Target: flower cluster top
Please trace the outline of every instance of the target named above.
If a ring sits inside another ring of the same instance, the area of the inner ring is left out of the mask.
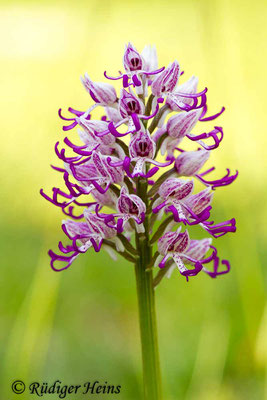
[[[238,173],[233,174],[227,169],[227,174],[218,180],[206,177],[216,168],[202,169],[212,151],[219,146],[223,138],[223,130],[219,125],[207,132],[196,134],[191,133],[197,122],[213,121],[223,113],[224,109],[212,116],[207,116],[207,89],[198,92],[198,79],[193,76],[180,85],[181,70],[178,62],[174,61],[166,67],[158,68],[156,49],[147,45],[140,54],[130,42],[126,47],[123,58],[124,73],[120,72],[118,77],[111,77],[104,71],[105,79],[122,81],[122,88],[118,96],[114,87],[108,83],[93,82],[87,74],[80,80],[93,101],[93,105],[86,111],[78,111],[70,107],[68,119],[59,109],[59,116],[64,122],[63,131],[69,131],[77,127],[81,144],[76,144],[66,136],[63,143],[74,153],[68,156],[66,150],[56,142],[55,152],[62,163],[60,167],[52,167],[62,174],[66,189],[53,188],[51,197],[40,190],[43,197],[61,209],[70,218],[63,220],[62,229],[70,241],[66,246],[59,242],[59,254],[49,250],[52,268],[57,271],[68,268],[77,257],[91,248],[98,253],[102,247],[115,259],[117,252],[135,264],[138,259],[138,240],[144,236],[151,254],[149,267],[160,267],[158,281],[164,276],[168,276],[176,266],[180,273],[187,278],[202,271],[213,277],[229,272],[230,266],[227,260],[220,261],[215,247],[211,245],[212,239],[236,230],[234,218],[218,223],[210,220],[214,189],[228,185],[236,179]],[[200,225],[210,236],[201,240],[191,239],[187,229],[193,225]],[[180,146],[182,141],[193,141],[196,145],[195,151],[185,151]],[[94,119],[93,112],[96,107],[102,107],[103,115],[100,120]],[[194,193],[194,180],[200,181],[204,187],[200,192]],[[103,207],[111,212],[102,212]]]

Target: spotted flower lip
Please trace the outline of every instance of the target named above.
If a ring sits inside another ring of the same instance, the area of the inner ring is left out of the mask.
[[[192,226],[197,225],[212,237],[217,238],[236,231],[236,219],[232,218],[219,222],[211,220],[216,196],[214,190],[232,183],[238,177],[238,172],[232,174],[229,169],[223,177],[217,178],[214,166],[202,169],[217,147],[221,145],[224,135],[223,129],[218,123],[208,130],[205,124],[222,116],[224,108],[212,115],[208,114],[207,89],[198,90],[198,79],[194,76],[182,83],[179,63],[175,60],[166,67],[159,65],[155,46],[146,46],[141,53],[131,43],[127,43],[123,57],[124,71],[114,78],[103,72],[108,80],[122,80],[118,98],[115,89],[111,84],[94,82],[86,73],[81,82],[95,103],[84,111],[69,107],[69,117],[59,108],[59,116],[63,121],[63,131],[73,134],[62,138],[64,143],[56,142],[55,152],[60,164],[51,167],[61,175],[64,188],[54,187],[50,195],[41,190],[41,196],[60,209],[69,218],[63,221],[62,230],[70,242],[66,246],[59,242],[59,255],[50,249],[51,267],[56,270],[66,270],[80,254],[89,251],[99,252],[102,248],[112,255],[116,252],[129,261],[136,264],[141,256],[140,243],[144,241],[152,254],[153,244],[158,240],[158,249],[152,257],[162,276],[166,276],[176,267],[187,280],[201,271],[214,278],[230,271],[230,263],[226,260],[220,260],[210,238],[200,239],[190,239]],[[193,148],[189,151],[184,150],[182,140]],[[205,186],[200,191],[194,180]],[[96,107],[100,118],[96,119],[95,112]],[[77,138],[73,137],[77,128]],[[215,178],[210,177],[214,171]]]
[[[173,91],[177,85],[180,73],[180,67],[177,61],[172,62],[167,68],[158,75],[154,80],[151,87],[153,95],[160,97],[162,95]]]

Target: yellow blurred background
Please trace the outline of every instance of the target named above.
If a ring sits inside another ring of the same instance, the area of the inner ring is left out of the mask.
[[[2,1],[0,5],[0,20],[1,144],[0,148],[1,214],[1,271],[0,314],[1,396],[12,400],[11,381],[23,378],[28,384],[33,380],[52,383],[57,379],[70,384],[97,380],[122,385],[122,400],[135,400],[141,397],[141,364],[134,275],[132,266],[121,260],[115,263],[104,253],[98,254],[89,253],[77,260],[67,272],[55,273],[50,269],[47,251],[64,237],[60,229],[61,216],[59,210],[43,200],[39,194],[40,186],[47,190],[59,184],[59,177],[48,165],[55,162],[54,143],[64,137],[57,111],[60,106],[66,110],[68,106],[83,110],[92,103],[78,79],[86,70],[94,81],[103,80],[103,70],[115,75],[120,68],[125,43],[131,41],[141,51],[145,44],[157,44],[160,66],[177,59],[185,71],[184,80],[194,74],[200,78],[200,88],[208,87],[209,112],[216,113],[224,104],[226,111],[220,119],[226,133],[223,143],[213,154],[212,162],[217,166],[219,178],[227,167],[241,171],[238,180],[231,186],[217,190],[215,197],[216,221],[236,216],[238,229],[236,234],[224,237],[216,242],[222,257],[231,259],[232,273],[215,280],[201,274],[187,284],[178,273],[163,282],[157,290],[158,325],[165,400],[220,400],[267,399],[267,354],[266,255],[266,136],[266,62],[267,7],[264,1],[217,0],[121,1],[116,0],[88,1]],[[69,395],[70,399],[78,400],[83,397]]]

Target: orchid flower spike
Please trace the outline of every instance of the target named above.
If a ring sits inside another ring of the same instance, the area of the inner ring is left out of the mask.
[[[237,178],[238,172],[231,174],[229,169],[224,177],[207,178],[207,174],[214,173],[215,167],[202,168],[212,157],[216,148],[221,145],[224,134],[222,127],[218,124],[213,127],[203,128],[204,124],[218,118],[225,111],[224,107],[216,114],[208,115],[207,88],[198,89],[198,79],[194,76],[182,82],[183,74],[177,61],[172,62],[166,67],[159,65],[155,46],[146,46],[141,53],[132,43],[128,43],[123,54],[123,71],[113,78],[104,71],[104,76],[109,80],[120,80],[122,89],[118,93],[110,83],[93,82],[86,73],[80,80],[94,103],[85,112],[69,107],[70,117],[64,116],[60,108],[59,115],[64,122],[63,132],[78,128],[76,137],[63,137],[63,143],[56,142],[55,149],[60,165],[51,167],[61,174],[65,190],[54,186],[50,195],[40,190],[42,196],[69,217],[63,220],[62,229],[68,241],[68,245],[58,244],[58,252],[49,251],[53,270],[64,270],[70,267],[81,253],[105,250],[114,258],[118,254],[128,261],[137,265],[141,263],[145,271],[153,274],[156,270],[155,285],[165,276],[170,276],[175,269],[187,279],[203,272],[213,278],[230,272],[230,263],[226,260],[220,261],[216,249],[212,244],[212,239],[237,231],[234,217],[218,223],[211,220],[212,208],[216,200],[214,189],[229,185]],[[199,226],[207,235],[205,239],[190,238],[193,224]],[[201,190],[197,190],[196,180],[205,185]],[[187,148],[188,142],[194,148],[184,151],[183,142]],[[95,107],[102,111],[95,116]],[[156,241],[158,252],[153,246]]]

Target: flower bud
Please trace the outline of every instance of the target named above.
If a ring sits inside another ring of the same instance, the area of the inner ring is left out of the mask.
[[[210,151],[205,150],[203,149],[204,150],[192,151],[184,152],[180,154],[177,158],[175,162],[175,167],[178,174],[182,176],[192,176],[196,174],[202,167],[208,159],[210,155]]]
[[[194,195],[193,195],[186,199],[186,203],[196,215],[198,215],[207,208],[211,204],[214,193],[211,189],[212,188],[206,188],[200,192]]]
[[[126,47],[123,59],[124,66],[125,70],[129,72],[132,71],[137,71],[142,69],[143,67],[143,61],[141,56],[135,48],[130,42]]]
[[[91,96],[92,98],[95,102],[105,106],[106,105],[110,105],[115,103],[117,99],[116,91],[112,85],[105,83],[98,83],[91,81],[91,80],[86,72],[85,77],[81,77],[82,84]]]
[[[167,129],[168,135],[176,139],[177,139],[177,144],[188,134],[189,134],[198,121],[202,111],[201,109],[196,109],[198,110],[192,110],[188,112],[183,112],[175,115],[170,118],[167,123]]]
[[[175,61],[171,64],[157,76],[153,82],[151,87],[153,95],[159,97],[163,94],[171,92],[174,90],[177,84],[179,77],[180,73],[180,69],[179,65],[177,61]]]
[[[171,178],[169,179],[168,179],[160,186],[159,191],[159,195],[165,200],[170,199],[179,200],[177,201],[184,199],[190,195],[193,191],[194,187],[194,183],[193,180],[184,180],[177,178]]]
[[[144,66],[143,69],[147,72],[156,70],[158,67],[158,61],[156,48],[155,46],[147,45],[146,45],[141,54],[143,58],[144,62]]]
[[[180,229],[179,229],[175,232],[168,232],[163,235],[159,240],[158,243],[158,247],[160,254],[164,255],[168,253],[168,252],[177,253],[182,253],[186,250],[188,246],[190,241],[188,232],[187,230],[184,232],[180,233]]]

